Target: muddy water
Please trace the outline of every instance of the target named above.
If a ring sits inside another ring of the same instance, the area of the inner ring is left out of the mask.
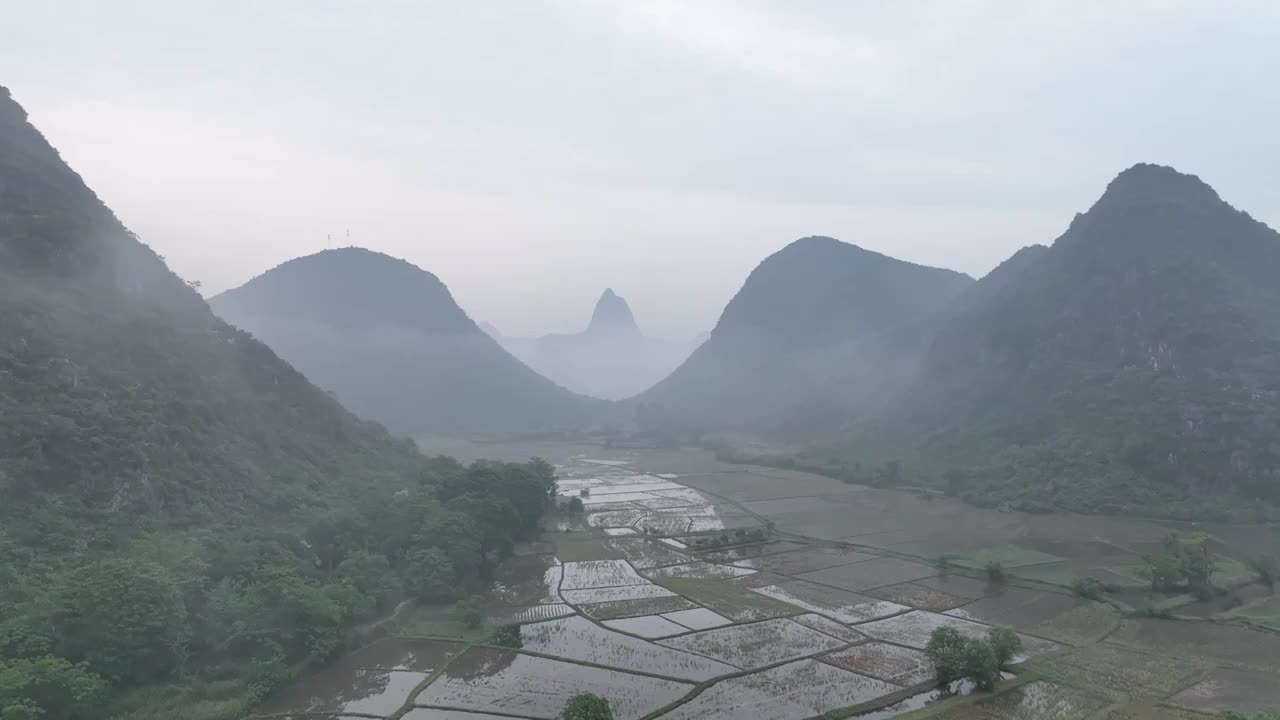
[[[411,693],[433,670],[462,651],[462,645],[443,641],[386,639],[356,651],[329,668],[313,674],[282,690],[257,710],[257,714],[318,713],[354,713],[385,716],[397,710],[408,701]]]

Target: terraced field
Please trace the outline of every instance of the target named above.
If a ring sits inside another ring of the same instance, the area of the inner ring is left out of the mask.
[[[1280,615],[1275,597],[1258,587],[1240,589],[1241,602],[1222,608],[1163,598],[1174,609],[1202,615],[1200,620],[1136,620],[1124,601],[1145,602],[1140,555],[1156,546],[1171,526],[1113,518],[1031,516],[975,509],[950,500],[848,485],[804,473],[724,465],[692,451],[623,453],[573,447],[574,458],[545,447],[535,453],[560,461],[560,496],[583,500],[586,516],[563,521],[499,568],[486,610],[486,624],[519,624],[522,648],[488,647],[488,630],[462,631],[437,618],[448,610],[423,608],[393,626],[433,636],[389,638],[362,649],[271,699],[259,712],[280,717],[354,717],[429,720],[554,719],[572,694],[591,691],[609,698],[617,718],[628,720],[853,717],[876,720],[894,717],[964,720],[1129,720],[1200,718],[1226,710],[1252,711],[1279,706],[1280,636],[1259,628]],[[923,647],[935,627],[954,627],[968,635],[983,635],[994,625],[1013,626],[1023,637],[1025,651],[1011,678],[992,694],[938,695]],[[1114,605],[1084,600],[1070,593],[1070,582],[1083,575],[1104,579],[1116,588]],[[1216,582],[1247,583],[1241,564],[1224,553]],[[993,561],[1005,567],[1008,582],[989,583],[983,570]],[[1222,528],[1256,544],[1265,533]]]

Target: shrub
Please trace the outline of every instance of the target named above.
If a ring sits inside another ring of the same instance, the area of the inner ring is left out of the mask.
[[[571,698],[564,707],[560,716],[561,720],[613,720],[613,715],[608,699],[589,693],[581,693]]]
[[[1105,585],[1096,578],[1085,576],[1074,578],[1071,584],[1073,592],[1080,597],[1093,600],[1097,600],[1101,598],[1105,592]]]
[[[500,627],[493,632],[490,639],[490,644],[514,649],[519,649],[523,647],[523,642],[520,624],[508,624]]]
[[[1007,582],[1007,574],[1003,565],[998,561],[993,560],[988,562],[985,568],[989,582],[997,584],[1001,584]]]
[[[1002,626],[993,628],[988,632],[987,641],[991,647],[1000,668],[1006,667],[1023,649],[1023,644],[1020,636],[1012,628]]]

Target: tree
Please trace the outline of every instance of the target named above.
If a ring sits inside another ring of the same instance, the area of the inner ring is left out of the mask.
[[[360,550],[349,553],[338,566],[336,572],[337,576],[346,580],[363,596],[368,599],[377,611],[386,611],[401,590],[399,581],[385,556]]]
[[[987,640],[992,649],[999,667],[1004,668],[1023,650],[1023,643],[1020,636],[1011,628],[1002,626],[992,628],[988,633]]]
[[[1075,594],[1083,598],[1094,600],[1100,599],[1106,591],[1105,585],[1099,580],[1095,578],[1086,576],[1082,576],[1074,579],[1071,584],[1072,589]]]
[[[480,628],[483,623],[484,613],[484,598],[477,595],[473,595],[457,602],[455,609],[459,618],[466,628],[471,629],[475,629]]]
[[[420,599],[430,602],[444,602],[454,597],[455,589],[456,572],[449,554],[439,548],[431,547],[412,550],[407,559],[407,577],[406,582],[410,590]]]
[[[100,676],[127,684],[140,683],[170,676],[181,664],[190,631],[187,614],[178,586],[164,570],[154,564],[126,559],[110,559],[88,565],[70,573],[61,579],[55,591],[56,603],[55,619],[62,655],[74,661],[84,660]]]
[[[924,651],[934,665],[936,678],[939,686],[947,686],[964,676],[965,664],[965,637],[955,628],[943,626],[934,630]]]
[[[578,515],[582,514],[585,510],[584,502],[578,497],[572,497],[568,503],[568,510],[571,514]]]
[[[560,720],[613,720],[613,714],[608,700],[600,696],[588,693],[581,693],[571,698],[565,705],[560,716]]]
[[[984,691],[991,691],[1001,678],[1000,664],[991,643],[979,638],[972,638],[965,641],[963,652],[963,666],[964,677],[972,681],[977,689]]]
[[[985,569],[989,582],[996,584],[1001,584],[1007,582],[1007,574],[1003,565],[998,561],[992,560],[987,563]]]
[[[99,715],[106,688],[105,683],[84,664],[74,664],[62,658],[46,656],[40,658],[16,660],[0,664],[0,720],[11,720],[45,718],[52,720],[89,720]]]

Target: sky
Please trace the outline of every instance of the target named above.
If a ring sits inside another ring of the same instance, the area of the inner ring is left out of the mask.
[[[709,329],[750,271],[768,255],[803,235],[828,235],[909,261],[982,275],[1023,245],[1052,242],[1120,170],[1138,162],[1160,162],[1203,177],[1228,201],[1274,227],[1280,226],[1280,87],[1274,80],[1280,61],[1280,4],[1269,0],[1007,0],[350,0],[112,0],[11,3],[0,31],[0,78],[51,142],[131,228],[208,295],[236,286],[286,260],[334,246],[356,244],[406,259],[440,276],[469,315],[515,337],[580,330],[605,286],[626,297],[646,333],[681,340]]]

